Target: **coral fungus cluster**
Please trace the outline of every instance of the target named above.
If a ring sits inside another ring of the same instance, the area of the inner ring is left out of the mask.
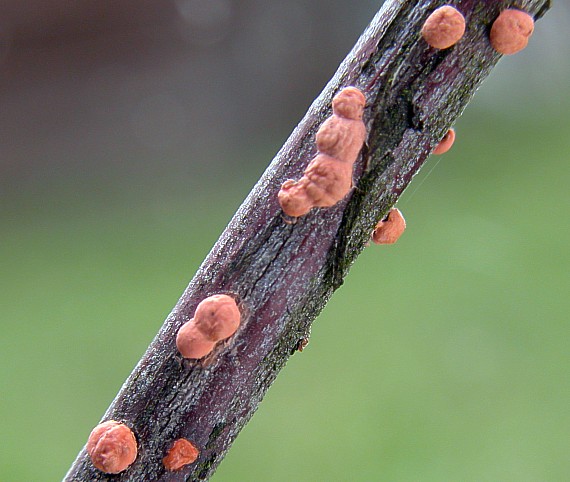
[[[308,165],[299,181],[287,180],[282,186],[278,194],[279,202],[285,214],[295,217],[306,215],[312,207],[329,207],[334,205],[345,197],[352,187],[353,164],[357,158],[366,137],[366,129],[362,118],[366,100],[361,91],[354,87],[347,87],[342,90],[333,98],[332,105],[333,114],[322,124],[316,135],[316,144],[318,152]]]

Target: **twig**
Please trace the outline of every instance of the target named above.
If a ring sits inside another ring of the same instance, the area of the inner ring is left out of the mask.
[[[396,201],[500,57],[489,44],[488,34],[492,21],[511,2],[494,0],[457,0],[452,3],[464,14],[468,26],[464,38],[451,49],[437,50],[428,46],[419,35],[423,22],[434,9],[442,5],[442,0],[388,0],[250,193],[194,277],[152,343],[102,419],[125,422],[136,433],[139,449],[135,463],[119,475],[106,475],[94,468],[83,449],[65,478],[69,481],[160,481],[208,480],[291,354],[309,336],[311,323],[343,281],[352,263],[365,246],[375,225]],[[314,134],[330,111],[331,98],[339,88],[350,85],[360,88],[368,98],[364,118],[369,132],[368,143],[354,170],[355,189],[342,202],[329,209],[315,209],[292,225],[284,220],[276,196],[284,179],[298,179],[315,152]],[[225,292],[238,295],[245,317],[236,335],[201,361],[182,360],[175,347],[175,337],[180,326],[191,318],[198,303],[208,295]],[[189,439],[201,450],[197,461],[176,472],[165,471],[162,461],[171,443],[180,436]],[[517,6],[539,19],[550,6],[549,0],[519,0]]]

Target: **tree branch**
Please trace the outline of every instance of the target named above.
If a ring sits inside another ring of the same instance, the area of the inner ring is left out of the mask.
[[[301,340],[309,336],[311,323],[343,281],[352,263],[365,246],[375,225],[396,201],[501,56],[489,45],[488,34],[492,22],[511,2],[492,0],[457,0],[453,2],[466,18],[467,30],[461,42],[447,50],[434,50],[423,41],[419,32],[427,16],[443,3],[439,0],[388,0],[250,193],[194,277],[155,338],[102,419],[125,422],[135,433],[139,448],[136,462],[120,475],[105,475],[93,467],[85,451],[81,451],[66,477],[66,481],[206,480],[211,476],[243,426],[248,421],[278,373]],[[315,209],[292,225],[285,222],[276,195],[284,179],[298,179],[315,152],[314,133],[329,114],[332,97],[340,87],[355,85],[368,97],[364,118],[369,132],[368,144],[354,169],[355,188],[345,199],[330,209]],[[243,312],[242,324],[235,336],[217,347],[205,359],[194,361],[182,359],[174,344],[179,327],[191,318],[198,303],[207,296],[223,292],[237,295]],[[162,460],[173,441],[181,436],[190,440],[201,450],[197,461],[176,472],[165,471]],[[519,0],[516,6],[539,18],[550,6],[549,0]]]

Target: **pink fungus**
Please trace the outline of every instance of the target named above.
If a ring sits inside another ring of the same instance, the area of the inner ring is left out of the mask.
[[[373,233],[372,238],[373,242],[377,244],[392,244],[396,242],[403,233],[406,227],[406,223],[404,218],[400,211],[396,208],[392,208],[385,219],[380,221],[377,225]]]
[[[166,469],[171,471],[175,471],[180,469],[186,465],[193,463],[198,457],[200,452],[188,439],[181,438],[174,441],[166,456],[163,459],[163,464]]]
[[[217,342],[228,338],[234,334],[240,325],[241,315],[234,299],[227,295],[219,294],[208,297],[198,304],[193,318],[182,326],[177,334],[176,343],[178,349],[184,358],[195,359],[202,358],[212,351]]]
[[[128,468],[135,460],[137,456],[137,443],[133,432],[124,424],[112,420],[101,423],[94,428],[89,437],[86,447],[87,452],[94,466],[102,472],[110,474],[116,474],[121,472]]]
[[[455,140],[456,135],[454,129],[449,129],[448,131],[436,147],[432,153],[437,155],[446,153],[452,146]]]
[[[462,14],[452,6],[446,5],[435,10],[426,20],[422,28],[421,33],[425,41],[432,47],[439,49],[446,49],[457,43],[463,37],[465,30],[465,20]]]
[[[491,27],[490,36],[491,46],[498,52],[502,54],[509,55],[517,53],[527,46],[529,37],[532,35],[534,28],[534,20],[528,13],[515,9],[507,9],[502,11]]]
[[[334,205],[347,195],[352,186],[353,165],[357,158],[366,137],[366,129],[362,118],[366,100],[361,91],[354,87],[347,87],[342,90],[333,98],[332,105],[333,114],[322,124],[316,135],[317,155],[310,161],[300,181],[288,180],[284,182],[278,194],[278,200],[285,214],[289,216],[298,217],[306,214],[314,207],[329,207]]]

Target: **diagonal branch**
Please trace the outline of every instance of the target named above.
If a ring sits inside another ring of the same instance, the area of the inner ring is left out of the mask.
[[[66,477],[66,481],[205,480],[211,476],[243,426],[248,421],[278,373],[301,340],[309,336],[311,323],[343,280],[355,259],[365,246],[374,226],[397,200],[500,57],[489,44],[488,33],[492,22],[511,2],[492,0],[457,0],[453,2],[466,18],[467,30],[462,40],[451,49],[437,50],[428,46],[419,35],[423,22],[434,9],[442,5],[442,0],[388,0],[262,176],[213,248],[144,355],[102,419],[122,421],[132,428],[138,441],[138,456],[133,465],[119,475],[106,475],[94,468],[85,451],[81,451]],[[315,152],[314,137],[319,126],[330,113],[331,98],[341,87],[354,84],[366,94],[367,104],[364,117],[369,133],[368,142],[354,172],[355,189],[342,201],[330,209],[315,209],[292,225],[284,221],[276,196],[284,179],[298,179]],[[191,318],[198,303],[208,295],[226,292],[238,296],[244,316],[237,334],[200,361],[183,360],[175,348],[175,337],[180,326]],[[174,440],[181,437],[191,440],[201,450],[197,461],[178,471],[166,471],[161,461]],[[550,6],[550,0],[519,0],[517,6],[539,19]]]

